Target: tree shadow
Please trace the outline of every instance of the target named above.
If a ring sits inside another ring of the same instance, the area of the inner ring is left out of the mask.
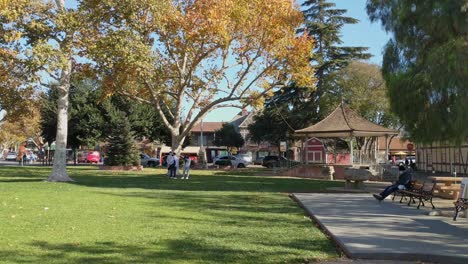
[[[213,176],[199,175],[192,175],[189,180],[184,180],[180,179],[174,180],[160,175],[156,176],[150,175],[128,175],[114,174],[112,175],[99,176],[89,175],[71,175],[76,181],[70,184],[92,187],[109,188],[136,188],[156,190],[202,191],[259,192],[306,192],[323,191],[329,187],[338,187],[343,186],[343,183],[309,179],[288,178],[256,177],[252,176],[248,177],[242,176],[223,176],[217,175]]]
[[[170,239],[138,245],[134,245],[122,242],[106,241],[100,241],[86,244],[76,243],[53,243],[45,241],[33,241],[29,246],[42,253],[35,255],[19,250],[0,250],[0,259],[8,263],[45,263],[53,260],[53,263],[214,263],[278,263],[278,261],[289,263],[309,263],[320,260],[311,254],[309,259],[299,258],[293,254],[298,250],[323,250],[322,245],[300,240],[292,241],[291,243],[277,244],[259,243],[257,247],[245,247],[238,245],[213,244],[208,241],[194,237],[187,237],[179,239]]]

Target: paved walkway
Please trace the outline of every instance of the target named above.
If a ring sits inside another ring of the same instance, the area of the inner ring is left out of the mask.
[[[406,260],[444,263],[468,263],[468,219],[462,219],[453,223],[449,218],[429,216],[422,210],[386,200],[380,203],[369,194],[340,193],[340,194],[307,193],[293,195],[307,211],[337,243],[341,247],[348,257],[355,259]]]

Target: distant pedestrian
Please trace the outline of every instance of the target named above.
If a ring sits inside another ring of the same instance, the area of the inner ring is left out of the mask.
[[[45,165],[46,159],[46,153],[44,148],[43,145],[40,145],[39,147],[38,154],[38,158],[39,162],[40,162],[43,164],[41,165]]]
[[[173,154],[174,153],[170,152],[169,153],[166,157],[166,162],[168,170],[167,175],[168,177],[172,177],[172,173],[174,166],[174,159]]]
[[[175,154],[177,153],[173,153],[174,159],[174,174],[176,179],[179,173],[179,157]]]
[[[182,179],[189,179],[189,174],[191,163],[191,159],[187,156],[185,156],[184,159],[183,172]]]
[[[18,151],[17,160],[19,163],[19,165],[23,165],[26,160],[27,156],[26,157],[27,152],[26,145],[27,147],[27,142],[22,142],[20,146]]]

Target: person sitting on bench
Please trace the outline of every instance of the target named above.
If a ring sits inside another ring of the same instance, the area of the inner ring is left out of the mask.
[[[412,179],[412,174],[410,169],[406,169],[405,165],[400,165],[399,167],[400,175],[397,182],[387,187],[379,194],[373,194],[374,198],[380,201],[384,200],[385,198],[397,190],[402,190],[407,188],[409,184]]]

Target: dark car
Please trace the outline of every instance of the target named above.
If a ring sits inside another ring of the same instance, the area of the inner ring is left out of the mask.
[[[269,168],[278,167],[289,167],[298,164],[298,162],[293,160],[286,159],[285,157],[273,155],[263,157],[262,166]]]
[[[140,164],[143,166],[151,167],[155,167],[159,165],[160,163],[159,159],[157,158],[151,157],[148,155],[144,153],[141,153],[140,156]]]

